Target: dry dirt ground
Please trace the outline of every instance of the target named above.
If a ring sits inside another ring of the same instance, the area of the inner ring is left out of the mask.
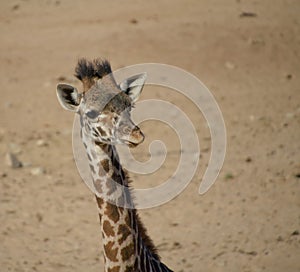
[[[55,92],[56,84],[61,80],[80,86],[73,76],[74,68],[79,57],[104,57],[110,60],[114,69],[131,64],[150,62],[166,63],[177,66],[195,75],[208,86],[221,108],[227,128],[227,150],[225,163],[216,183],[207,193],[201,196],[197,192],[209,159],[211,142],[209,132],[204,119],[191,102],[167,90],[146,86],[140,99],[157,98],[174,103],[190,116],[198,132],[202,153],[197,173],[185,191],[167,204],[140,212],[150,234],[158,248],[163,261],[176,271],[296,272],[300,270],[300,81],[300,5],[298,0],[257,1],[231,0],[143,1],[139,0],[117,1],[26,0],[2,1],[0,3],[0,95],[0,271],[103,271],[103,263],[97,211],[93,195],[79,177],[73,158],[71,139],[73,114],[63,110],[58,103]],[[168,127],[159,127],[154,121],[141,124],[148,140],[135,150],[137,159],[144,160],[149,158],[148,147],[152,140],[161,139],[167,142],[170,153],[165,165],[154,174],[156,183],[171,175],[178,161],[178,139]],[[134,187],[146,187],[151,178],[132,173]],[[7,165],[7,152],[14,153],[24,166],[14,169]]]

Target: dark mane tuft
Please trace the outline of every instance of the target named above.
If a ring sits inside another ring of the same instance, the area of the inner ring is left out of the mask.
[[[101,78],[106,75],[112,73],[111,66],[109,62],[106,60],[96,59],[93,61],[93,65],[95,74],[96,77]]]
[[[104,76],[111,73],[111,68],[110,63],[106,60],[96,59],[92,61],[89,61],[83,58],[79,59],[78,63],[75,69],[75,77],[82,81],[84,79],[102,78]]]
[[[75,75],[78,79],[82,81],[85,78],[93,78],[94,76],[94,70],[93,63],[84,59],[80,59],[75,69]]]

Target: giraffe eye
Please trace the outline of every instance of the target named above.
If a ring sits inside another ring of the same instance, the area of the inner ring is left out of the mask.
[[[86,111],[86,116],[91,119],[95,119],[98,115],[98,112],[95,110],[91,110],[87,112]]]

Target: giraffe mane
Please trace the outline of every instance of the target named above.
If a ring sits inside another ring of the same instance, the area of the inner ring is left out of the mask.
[[[75,69],[75,77],[82,81],[85,79],[94,79],[95,77],[99,79],[111,73],[112,73],[111,67],[110,63],[106,60],[99,59],[95,59],[92,61],[90,61],[84,58],[80,58],[82,59],[79,59],[77,65]]]
[[[133,209],[134,216],[136,219],[139,234],[144,244],[152,254],[155,259],[160,260],[160,256],[158,255],[158,251],[152,240],[149,235],[148,236],[147,230],[142,222],[142,221],[136,209]],[[132,182],[126,170],[122,168],[123,171],[125,175],[125,177],[128,183],[125,186],[129,187],[130,190],[129,191],[131,191],[131,184]],[[133,198],[133,196],[130,192],[131,197]]]
[[[158,254],[157,249],[154,244],[152,240],[149,235],[148,236],[147,230],[141,220],[139,215],[136,210],[134,210],[135,216],[137,221],[139,233],[140,234],[145,246],[147,247],[152,254],[155,259],[160,260],[160,256]]]
[[[147,233],[147,230],[143,224],[138,213],[136,209],[133,209],[133,213],[138,228],[138,232],[144,244],[155,259],[160,260],[160,256],[158,254],[157,249],[154,244],[152,240]],[[120,176],[115,176],[113,177],[114,181],[120,184],[129,188],[129,190],[130,196],[134,204],[134,197],[132,193],[131,192],[132,189],[131,184],[132,182],[126,169],[124,169],[118,160],[115,160],[115,158],[112,153],[111,155],[110,153],[111,160],[112,160],[114,165],[117,165],[117,168],[120,168],[123,174],[124,178],[123,183]],[[107,154],[109,154],[109,150],[108,149],[109,145],[103,144],[100,142],[95,143]]]

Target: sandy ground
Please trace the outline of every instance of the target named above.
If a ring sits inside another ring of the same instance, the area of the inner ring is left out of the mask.
[[[114,69],[127,65],[148,62],[166,63],[185,69],[199,78],[209,87],[221,108],[227,128],[227,150],[225,163],[216,183],[205,195],[200,196],[197,192],[209,159],[211,142],[205,120],[189,102],[165,90],[146,85],[141,99],[160,98],[179,105],[190,117],[196,127],[203,152],[196,175],[185,191],[167,204],[140,212],[150,234],[158,248],[164,262],[176,271],[291,272],[300,271],[300,125],[300,6],[297,0],[259,1],[229,0],[147,1],[131,0],[125,1],[18,0],[0,2],[0,95],[0,271],[102,271],[103,263],[97,211],[93,195],[81,180],[73,161],[71,139],[73,114],[62,110],[56,99],[55,86],[61,80],[80,86],[72,76],[78,57],[104,57],[110,60]],[[163,167],[154,175],[156,182],[171,174],[177,162],[178,140],[171,129],[159,129],[153,121],[141,125],[147,137],[146,142],[135,150],[137,159],[144,160],[149,157],[148,144],[155,139],[164,139],[169,145],[170,156]],[[23,164],[21,168],[14,169],[7,165],[5,157],[8,152],[14,153]],[[142,175],[131,173],[135,187],[147,186]],[[241,16],[243,12],[254,13],[254,16]]]

